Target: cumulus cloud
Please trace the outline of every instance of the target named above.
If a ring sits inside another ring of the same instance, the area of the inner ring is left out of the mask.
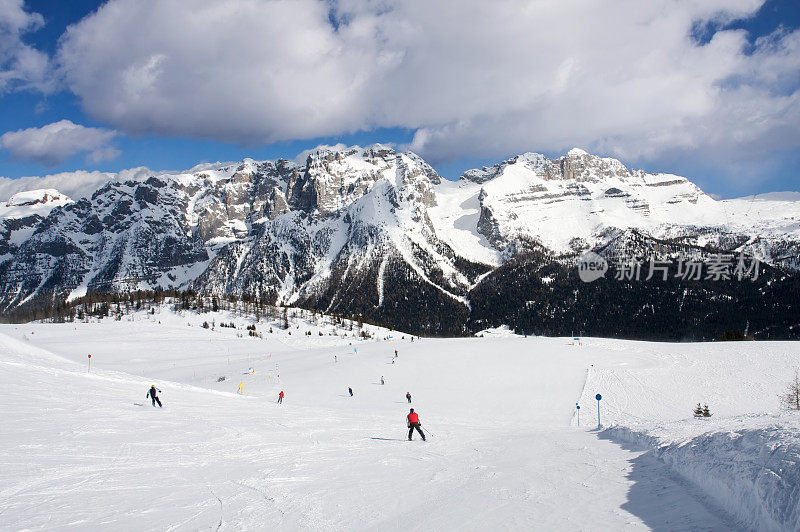
[[[82,98],[84,107],[95,117],[128,132],[153,132],[170,135],[185,135],[256,144],[285,139],[308,138],[367,128],[371,125],[353,99],[363,93],[374,64],[374,51],[345,43],[330,24],[328,3],[315,0],[244,0],[233,3],[205,0],[189,3],[178,0],[128,0],[108,3],[65,33],[58,58],[72,91]],[[354,75],[354,65],[363,64],[363,73]]]
[[[0,136],[0,148],[7,150],[12,158],[31,161],[51,166],[61,163],[78,153],[86,153],[87,162],[94,163],[115,159],[119,154],[119,150],[109,144],[118,132],[102,128],[90,127],[75,124],[69,120],[62,120],[39,128],[31,128],[9,132]]]
[[[40,189],[55,189],[75,200],[85,197],[89,197],[96,190],[109,181],[127,181],[132,180],[141,181],[152,175],[152,171],[144,167],[138,167],[114,173],[94,171],[85,171],[65,172],[43,176],[29,176],[18,178],[12,178],[0,177],[0,202],[5,202],[13,195],[19,192]]]
[[[755,15],[764,0],[583,0],[571,2],[428,0],[241,0],[233,4],[207,0],[111,0],[63,35],[58,57],[64,79],[92,116],[128,133],[151,132],[253,144],[326,136],[382,127],[402,127],[417,131],[409,147],[436,163],[464,156],[499,156],[528,150],[559,151],[577,145],[637,162],[689,151],[699,157],[734,153],[741,158],[757,158],[774,149],[796,148],[800,145],[799,32],[779,31],[750,45],[743,30],[717,30],[726,23]],[[693,37],[698,28],[710,28],[711,38],[702,42]]]
[[[13,90],[33,88],[46,93],[51,92],[55,87],[49,56],[24,43],[21,39],[23,35],[41,28],[45,22],[40,14],[26,12],[23,7],[23,0],[2,0],[0,4],[0,95]]]

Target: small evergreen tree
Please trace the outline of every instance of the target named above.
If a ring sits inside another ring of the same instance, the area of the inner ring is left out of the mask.
[[[800,410],[800,371],[796,370],[795,373],[794,378],[787,387],[786,392],[782,397],[783,404],[787,409],[794,410]]]
[[[703,413],[703,409],[700,403],[699,402],[693,411],[694,418],[695,417],[702,417]]]
[[[702,410],[702,416],[705,417],[710,417],[714,414],[711,413],[707,404],[705,404]]]

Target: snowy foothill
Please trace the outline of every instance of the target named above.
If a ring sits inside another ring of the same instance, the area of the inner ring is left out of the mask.
[[[787,342],[655,343],[602,339],[521,337],[502,327],[472,338],[422,339],[386,329],[290,310],[287,330],[279,318],[259,321],[227,312],[201,314],[164,309],[87,322],[0,324],[0,400],[4,417],[0,434],[0,529],[160,530],[237,529],[306,530],[652,530],[798,529],[800,414],[781,410],[779,398],[800,363],[800,344]],[[406,416],[411,406],[417,410],[428,441],[407,441]],[[709,404],[713,417],[696,419],[691,411],[698,402]],[[154,384],[165,407],[153,407],[146,395]],[[603,430],[597,431],[597,393]]]

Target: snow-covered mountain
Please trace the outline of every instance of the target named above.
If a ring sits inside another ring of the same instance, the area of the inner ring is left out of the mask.
[[[800,242],[800,202],[750,198],[716,201],[686,178],[670,174],[651,174],[641,171],[630,171],[617,159],[596,157],[576,148],[554,161],[536,153],[526,153],[490,167],[466,172],[458,183],[443,185],[441,195],[451,195],[448,205],[471,205],[473,218],[468,225],[479,233],[490,247],[511,256],[527,243],[533,242],[557,253],[566,253],[598,247],[631,231],[697,246],[709,245],[727,250],[739,250],[743,245],[756,246],[755,253],[769,261],[787,261],[783,250]],[[460,214],[455,208],[437,210],[444,234],[449,234]]]
[[[4,203],[0,203],[0,262],[4,262],[12,258],[19,246],[31,236],[39,224],[54,208],[66,205],[73,202],[70,198],[53,189],[39,189],[15,194]]]
[[[300,163],[285,160],[205,165],[184,173],[161,174],[134,181],[112,181],[76,203],[52,190],[14,196],[0,214],[6,227],[0,251],[0,310],[7,312],[23,305],[73,298],[87,293],[148,288],[172,288],[263,297],[276,302],[310,306],[329,312],[367,315],[402,328],[411,313],[467,317],[470,291],[488,273],[522,253],[534,250],[560,257],[637,238],[734,251],[747,246],[767,262],[796,269],[800,234],[800,202],[757,197],[717,202],[684,177],[631,171],[616,159],[600,158],[575,148],[556,160],[530,152],[487,168],[468,171],[457,182],[443,180],[430,165],[412,152],[401,153],[380,144],[364,148],[318,148]]]

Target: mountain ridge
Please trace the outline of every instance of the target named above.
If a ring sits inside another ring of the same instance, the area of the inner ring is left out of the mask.
[[[165,173],[102,185],[90,197],[55,205],[45,217],[29,219],[25,231],[12,238],[14,219],[0,217],[6,236],[0,255],[0,312],[9,313],[29,305],[51,303],[92,293],[147,289],[189,289],[203,293],[257,296],[273,303],[304,305],[328,312],[375,317],[395,325],[420,308],[435,316],[429,332],[463,334],[472,305],[469,293],[490,273],[513,258],[534,252],[569,265],[580,253],[593,249],[628,249],[627,241],[669,242],[672,248],[715,249],[752,254],[774,267],[796,272],[800,235],[800,202],[714,200],[685,177],[632,171],[616,159],[600,158],[577,148],[556,159],[529,152],[486,168],[466,171],[458,181],[445,180],[421,157],[380,144],[364,147],[325,147],[309,153],[301,163],[285,159],[197,165],[192,172]]]

